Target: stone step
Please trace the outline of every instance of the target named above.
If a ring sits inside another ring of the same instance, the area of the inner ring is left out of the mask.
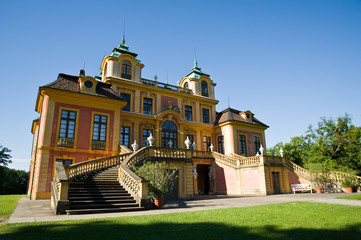
[[[69,192],[85,191],[90,192],[120,192],[127,191],[123,188],[121,187],[107,187],[101,188],[101,187],[99,188],[69,188]]]
[[[84,197],[93,198],[101,196],[130,196],[130,194],[126,192],[96,192],[92,193],[73,193],[69,194],[69,197]]]
[[[122,208],[106,208],[92,209],[88,209],[66,210],[67,214],[71,215],[74,214],[89,214],[102,213],[117,212],[136,211],[144,210],[144,208],[142,207],[124,207]]]
[[[129,198],[132,196],[128,193],[121,193],[117,195],[97,195],[91,194],[85,195],[76,195],[70,196],[68,197],[69,201],[78,201],[95,200],[118,199],[125,198]]]
[[[116,200],[100,201],[101,200],[96,201],[88,200],[89,201],[75,202],[70,203],[70,208],[72,209],[81,208],[85,208],[88,206],[98,206],[102,205],[101,209],[102,208],[104,208],[106,206],[116,206],[120,207],[123,206],[134,205],[134,203],[137,207],[136,201],[132,199],[124,199],[120,200]]]

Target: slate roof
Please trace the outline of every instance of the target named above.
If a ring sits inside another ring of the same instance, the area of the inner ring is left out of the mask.
[[[67,91],[78,93],[82,93],[80,91],[80,85],[78,81],[79,77],[60,73],[58,76],[57,80],[51,83],[44,86],[43,87],[62,90]],[[104,83],[102,82],[98,82],[96,88],[96,96],[97,96],[114,99],[119,100],[124,100],[112,89],[111,88],[111,84]],[[84,93],[82,94],[86,94],[88,93]]]
[[[258,125],[268,128],[268,127],[270,127],[263,123],[253,116],[252,117],[252,122],[247,121],[239,114],[243,111],[239,111],[231,108],[227,108],[221,112],[217,113],[215,124],[216,125],[224,122],[231,121],[236,121],[241,122]]]

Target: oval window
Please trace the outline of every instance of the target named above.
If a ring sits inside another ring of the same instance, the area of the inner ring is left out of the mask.
[[[85,81],[84,83],[85,87],[90,88],[92,88],[93,84],[91,81]]]

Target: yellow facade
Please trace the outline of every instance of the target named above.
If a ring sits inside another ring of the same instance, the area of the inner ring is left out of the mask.
[[[266,147],[265,130],[269,127],[256,119],[251,111],[240,111],[229,108],[221,112],[215,111],[218,102],[215,98],[216,85],[207,73],[202,72],[196,60],[190,73],[180,79],[177,85],[173,85],[143,78],[142,70],[145,66],[137,57],[136,53],[130,52],[124,41],[120,46],[114,49],[110,55],[103,58],[101,65],[101,75],[94,77],[85,76],[83,71],[79,76],[60,75],[57,83],[39,88],[36,110],[40,115],[39,120],[34,121],[32,129],[35,141],[31,163],[31,171],[29,193],[33,199],[50,198],[50,183],[54,174],[54,162],[61,160],[73,164],[97,158],[118,155],[120,149],[136,150],[150,145],[148,138],[151,133],[154,138],[153,147],[165,149],[187,149],[188,159],[184,160],[167,159],[166,162],[179,170],[178,187],[178,198],[189,199],[199,194],[207,194],[260,195],[276,193],[272,177],[278,180],[280,192],[290,192],[288,171],[285,167],[265,164],[263,156],[252,158],[261,154],[261,149]],[[65,138],[61,136],[64,120],[61,114],[65,111],[73,113],[76,118],[73,122],[75,126],[74,135],[69,141],[70,147],[58,145]],[[104,134],[107,138],[100,143],[103,149],[94,149],[94,129],[95,116],[103,116],[108,120]],[[219,152],[218,158],[208,154],[212,151]],[[65,79],[68,83],[61,85]]]

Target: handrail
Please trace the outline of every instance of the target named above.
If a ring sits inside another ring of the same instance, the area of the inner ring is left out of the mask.
[[[132,153],[133,151],[128,148],[127,147],[123,145],[119,145],[119,154],[126,153]]]
[[[134,165],[135,166],[141,162],[146,160],[149,155],[149,147],[145,147],[138,150],[138,151],[127,156],[125,160],[120,164],[119,175],[119,181],[126,190],[130,193],[132,197],[134,197],[140,207],[147,201],[147,188],[148,182],[144,180],[135,174],[131,169]]]
[[[259,158],[262,156],[257,156],[245,157],[232,153],[229,155],[239,161],[239,165],[242,166],[248,166],[257,165],[261,163],[261,159]]]
[[[213,156],[214,156],[216,162],[219,162],[227,166],[235,168],[237,167],[237,161],[238,163],[240,162],[236,159],[230,156],[225,155],[217,152],[213,152]]]
[[[83,162],[70,165],[68,168],[68,175],[70,179],[72,179],[78,176],[94,171],[101,169],[118,165],[120,165],[123,160],[128,156],[131,154],[129,153],[123,153],[125,154],[116,155],[103,158],[96,159]]]
[[[51,194],[52,192],[51,201],[51,208],[55,214],[64,213],[65,213],[65,210],[69,208],[68,195],[69,178],[68,178],[66,169],[63,164],[62,162],[55,162],[55,175],[51,183]]]

